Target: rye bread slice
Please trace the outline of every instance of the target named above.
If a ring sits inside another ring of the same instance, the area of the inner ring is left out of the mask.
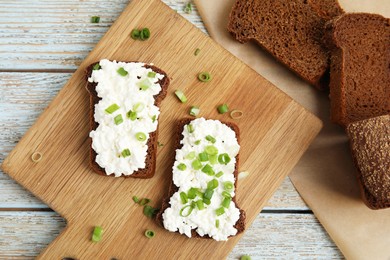
[[[338,17],[326,24],[326,35],[325,39],[331,50],[330,96],[331,100],[331,120],[345,127],[350,123],[357,121],[390,113],[390,19],[388,19],[376,14],[360,13],[349,13]]]
[[[158,136],[158,126],[156,131],[149,134],[149,139],[147,143],[148,147],[147,152],[147,156],[145,160],[146,166],[144,169],[140,169],[132,174],[127,176],[123,175],[120,177],[146,178],[150,178],[154,176],[156,165],[157,146]],[[90,121],[90,131],[97,129],[98,123],[94,121],[95,106],[100,100],[97,94],[96,89],[97,83],[92,82],[88,82],[88,79],[91,75],[93,70],[93,66],[100,62],[95,62],[87,67],[85,75],[86,75],[86,82],[87,80],[86,88],[90,95],[90,111],[89,115]],[[169,77],[164,71],[159,68],[149,64],[145,64],[144,68],[150,68],[155,72],[164,75],[163,79],[158,81],[162,89],[158,95],[154,96],[155,100],[155,105],[159,107],[162,101],[166,96],[167,91],[170,81]],[[107,175],[104,168],[100,167],[96,162],[96,153],[92,147],[92,138],[89,138],[90,146],[90,159],[89,163],[91,168],[97,173],[104,176],[114,176],[114,174]]]
[[[357,176],[361,191],[362,197],[366,205],[372,209],[381,209],[390,207],[390,115],[385,115],[351,123],[347,128],[347,132],[350,139],[350,146],[354,162],[357,169]]]
[[[327,21],[343,13],[343,11],[336,0],[237,0],[233,6],[229,17],[228,30],[236,40],[242,43],[253,40],[282,63],[288,67],[303,79],[320,89],[327,89],[329,80],[329,54],[323,43],[324,26]]]
[[[166,209],[170,206],[169,201],[173,194],[178,191],[178,187],[172,181],[169,188],[167,196],[163,199],[161,207],[159,211],[156,215],[156,219],[159,224],[164,228],[163,221],[163,217],[162,215]],[[177,121],[179,122],[177,123],[176,132],[175,143],[174,145],[175,149],[180,149],[182,146],[179,141],[183,139],[182,133],[185,126],[190,123],[194,119],[188,118]],[[245,217],[246,219],[245,211],[240,208],[240,217],[234,226],[237,230],[237,234],[242,233],[245,229]],[[240,136],[240,132],[238,126],[233,123],[220,121],[229,127],[236,133],[236,137],[239,143]],[[235,179],[234,187],[236,190],[237,186],[238,174],[239,154],[237,154],[236,159],[235,169],[233,175],[234,173]],[[207,235],[201,237],[195,230],[191,230],[191,238],[198,238],[213,239]],[[239,208],[236,201],[236,195],[231,199],[236,204],[237,208]],[[173,160],[172,166],[174,162]],[[172,174],[171,177],[172,180]]]

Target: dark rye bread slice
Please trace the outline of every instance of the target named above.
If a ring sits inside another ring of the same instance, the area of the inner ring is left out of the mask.
[[[149,139],[147,143],[148,147],[147,156],[145,160],[146,166],[144,169],[140,169],[132,174],[126,176],[122,175],[121,177],[146,178],[150,178],[154,176],[156,165],[157,144],[158,138],[158,126],[156,131],[149,134]],[[96,62],[88,66],[85,73],[87,82],[86,87],[90,95],[90,111],[89,115],[90,121],[90,131],[97,129],[98,123],[94,121],[95,106],[100,100],[97,94],[96,89],[97,83],[92,82],[88,82],[88,79],[91,75],[93,70],[93,66],[100,62]],[[155,105],[160,107],[160,104],[167,94],[167,90],[170,82],[168,75],[162,70],[152,65],[145,64],[144,68],[150,68],[155,72],[164,75],[164,79],[157,81],[161,86],[162,90],[159,94],[154,96],[155,100]],[[90,146],[90,167],[97,173],[104,176],[114,176],[114,174],[108,175],[106,174],[105,170],[96,163],[96,153],[92,147],[92,138],[89,138]]]
[[[156,216],[156,221],[164,228],[163,221],[163,217],[162,215],[166,209],[170,206],[169,201],[173,194],[178,191],[178,187],[174,185],[173,180],[172,180],[168,192],[167,196],[163,199],[161,208],[160,209]],[[179,149],[182,147],[180,142],[183,138],[182,133],[185,125],[189,124],[193,119],[188,118],[180,120],[177,124],[176,131],[175,143],[174,145],[175,149]],[[234,226],[237,230],[237,234],[242,233],[245,229],[245,223],[246,215],[244,210],[240,209],[240,217]],[[240,132],[238,126],[233,123],[220,121],[229,127],[236,133],[236,137],[239,143],[240,136]],[[234,185],[236,191],[237,188],[238,172],[239,154],[237,154],[236,159],[235,169],[234,171],[235,181]],[[191,238],[203,238],[212,239],[207,235],[203,236],[203,237],[198,234],[195,230],[191,230]],[[239,208],[236,202],[236,196],[231,199]],[[172,174],[170,178],[172,179]],[[172,166],[174,162],[173,160]]]
[[[328,86],[329,77],[328,73],[329,69],[329,54],[323,43],[324,24],[331,19],[343,13],[343,11],[336,0],[237,0],[233,6],[230,15],[228,26],[228,30],[239,42],[244,43],[251,40],[254,41],[306,81],[320,89],[326,89]]]
[[[376,14],[360,13],[349,13],[338,17],[326,24],[326,31],[325,40],[331,50],[330,96],[331,102],[331,117],[332,121],[345,127],[350,123],[368,118],[390,113],[390,19],[388,19]]]
[[[347,128],[347,132],[350,139],[350,145],[352,154],[358,173],[358,179],[363,199],[367,206],[373,209],[381,209],[390,207],[390,115],[385,115],[351,123]]]

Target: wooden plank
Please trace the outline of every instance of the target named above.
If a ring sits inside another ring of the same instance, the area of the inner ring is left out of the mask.
[[[49,1],[25,0],[23,1],[0,1],[0,70],[37,70],[60,69],[75,70],[117,18],[127,4],[129,0],[95,1],[70,0],[66,1]],[[194,11],[189,15],[182,11],[187,0],[178,0],[174,1],[164,0],[170,7],[188,19],[195,25],[206,32],[194,5]],[[101,17],[100,24],[91,24],[90,17],[97,15]]]
[[[168,186],[171,166],[166,163],[172,161],[173,131],[176,121],[187,113],[172,95],[172,91],[179,87],[185,91],[191,100],[202,107],[204,116],[227,120],[226,116],[215,113],[215,100],[227,102],[233,107],[239,107],[246,114],[238,123],[241,130],[241,146],[240,159],[243,168],[253,173],[239,183],[238,202],[246,211],[248,226],[317,134],[321,126],[320,121],[279,90],[212,41],[159,1],[134,0],[103,38],[45,112],[19,143],[2,165],[3,169],[15,179],[41,198],[69,221],[67,228],[42,254],[41,258],[54,259],[71,252],[78,258],[108,257],[112,253],[121,258],[144,254],[149,257],[160,255],[170,258],[178,255],[196,257],[225,257],[241,236],[234,237],[225,243],[203,240],[187,240],[182,236],[166,232],[147,243],[160,251],[146,252],[140,251],[134,246],[139,242],[131,238],[147,226],[156,224],[147,222],[140,224],[137,220],[137,214],[142,214],[130,203],[132,194],[146,194],[154,201],[160,201]],[[102,57],[123,60],[140,60],[153,63],[167,71],[173,80],[169,96],[162,107],[162,119],[160,123],[160,138],[167,145],[160,149],[157,165],[160,174],[148,181],[107,178],[92,173],[87,164],[88,138],[88,95],[85,90],[84,71],[86,66]],[[131,40],[128,36],[131,30],[138,25],[140,20],[156,34],[146,42]],[[98,223],[107,227],[106,243],[92,245],[87,239],[91,228]],[[215,77],[206,87],[197,81],[195,71],[202,71],[206,68]],[[29,158],[32,152],[38,150],[44,154],[44,159],[38,164],[34,164]],[[202,55],[195,57],[193,52],[196,47],[202,48]],[[130,227],[133,233],[125,233],[123,227]],[[130,252],[123,250],[130,247],[136,251]],[[253,200],[257,196],[261,201]]]
[[[252,255],[252,259],[279,259],[284,256],[290,259],[338,259],[343,258],[341,254],[333,243],[325,233],[322,227],[313,215],[309,214],[271,214],[261,213],[256,219],[253,224],[232,251],[228,258],[230,260],[237,259],[244,254]],[[66,226],[63,218],[53,212],[0,212],[0,259],[32,259],[58,235],[60,231]],[[157,232],[158,237],[161,232]]]

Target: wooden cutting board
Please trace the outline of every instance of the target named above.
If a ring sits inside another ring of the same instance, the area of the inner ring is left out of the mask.
[[[228,121],[234,121],[241,129],[240,171],[249,171],[249,176],[238,181],[237,203],[247,214],[247,227],[251,224],[266,202],[299,159],[321,128],[321,121],[205,35],[159,0],[133,0],[33,126],[4,161],[2,167],[10,176],[45,202],[67,220],[67,228],[40,254],[39,259],[59,259],[66,257],[81,259],[206,259],[220,259],[227,256],[242,235],[231,238],[227,243],[204,239],[190,239],[177,233],[170,233],[143,215],[142,208],[131,200],[134,195],[151,198],[153,206],[159,207],[171,181],[171,163],[174,157],[173,139],[176,121],[187,116],[190,105],[198,105],[201,109],[201,116]],[[159,124],[159,141],[165,145],[158,149],[156,175],[151,179],[117,178],[101,176],[91,171],[88,165],[89,148],[88,144],[89,124],[88,118],[89,97],[85,87],[84,70],[91,63],[104,58],[128,61],[141,61],[154,64],[167,72],[171,79],[167,97],[162,103]],[[219,116],[215,107],[222,103],[228,103],[230,108],[243,110],[244,115],[240,120],[233,120],[227,114]],[[150,27],[152,37],[146,41],[134,41],[128,36],[133,28]],[[91,243],[91,232],[97,224],[104,228],[103,240],[98,243]],[[197,74],[203,71],[209,71],[213,77],[212,82],[204,83],[197,81]],[[179,103],[173,93],[178,88],[186,93],[189,101],[185,104]],[[31,155],[35,152],[41,152],[44,158],[38,163],[32,162]],[[152,240],[144,236],[145,229],[155,230],[157,234]],[[199,55],[195,56],[194,51],[201,48]]]

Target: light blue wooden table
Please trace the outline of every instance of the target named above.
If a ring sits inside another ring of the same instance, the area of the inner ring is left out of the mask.
[[[0,164],[23,135],[66,82],[78,66],[116,19],[127,4],[128,0],[67,0],[63,1],[33,0],[16,1],[12,0],[0,0]],[[343,257],[310,210],[301,199],[287,177],[281,186],[232,252],[229,259],[237,259],[244,254],[249,254],[254,259],[286,258],[309,259],[338,259]],[[55,238],[66,224],[61,217],[27,191],[22,188],[2,172],[0,172],[0,259],[32,259]],[[206,33],[204,26],[196,10],[189,14],[182,12],[186,1],[182,0],[163,0],[171,7]],[[102,17],[99,24],[90,24],[90,17],[96,15]]]

